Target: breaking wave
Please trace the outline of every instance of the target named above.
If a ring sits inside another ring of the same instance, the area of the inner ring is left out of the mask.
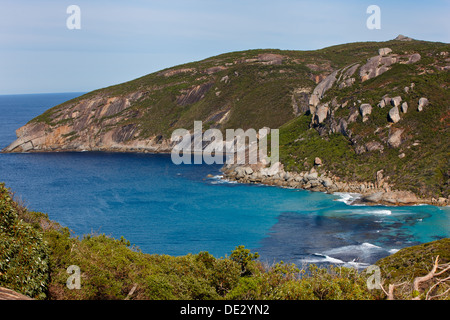
[[[367,267],[381,258],[397,252],[399,249],[385,249],[370,243],[364,243],[357,245],[351,245],[335,248],[319,253],[312,254],[300,260],[301,263],[329,264],[340,265],[347,267],[354,267],[359,269]]]

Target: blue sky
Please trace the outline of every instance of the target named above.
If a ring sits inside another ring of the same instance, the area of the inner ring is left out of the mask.
[[[130,0],[126,1],[108,0],[55,0],[51,1],[31,0],[0,0],[0,94],[55,92],[75,92],[88,91],[127,81],[161,69],[227,52],[259,48],[311,50],[337,44],[360,41],[382,41],[392,39],[401,34],[422,40],[450,42],[450,0],[413,1],[343,1],[321,0],[310,1],[294,0],[146,0]],[[67,7],[74,4],[81,8],[81,30],[70,30],[66,27]],[[381,30],[370,30],[366,27],[367,7],[374,4],[381,8]]]

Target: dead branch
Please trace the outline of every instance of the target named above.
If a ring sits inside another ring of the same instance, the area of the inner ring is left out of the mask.
[[[129,300],[133,294],[137,287],[137,284],[135,284],[130,291],[125,299],[125,300]]]
[[[442,271],[438,273],[435,274],[435,276],[438,276],[444,273],[449,270],[450,270],[450,265]],[[442,269],[441,267],[440,269]]]
[[[421,283],[432,279],[433,278],[438,267],[438,264],[439,254],[436,258],[434,265],[431,271],[426,275],[422,277],[416,277],[413,283],[413,287],[415,291],[419,291],[419,287]]]
[[[398,284],[389,284],[388,291],[387,293],[386,291],[380,283],[380,286],[383,292],[387,295],[389,301],[390,300],[395,300],[394,296],[394,292],[395,288],[409,283],[405,281],[405,282]]]
[[[434,296],[430,296],[430,294],[434,288],[435,288],[439,285],[450,280],[450,275],[449,277],[442,279],[438,279],[438,282],[433,285],[428,291],[426,295],[426,300],[430,300],[432,299],[443,295],[450,290],[450,288],[447,290],[442,294]]]
[[[436,281],[428,290],[424,299],[429,300],[434,299],[445,295],[450,292],[450,288],[446,289],[443,293],[436,295],[432,296],[431,293],[440,285],[444,284],[444,290],[446,285],[450,282],[450,275],[442,279],[438,279],[437,277],[442,275],[450,270],[450,263],[443,264],[439,265],[439,254],[435,260],[431,271],[427,275],[420,277],[416,277],[413,282],[413,287],[414,293],[420,293],[420,287],[422,283],[426,282],[431,280]],[[399,284],[389,284],[388,291],[385,290],[382,285],[380,285],[381,289],[386,295],[388,300],[394,300],[394,290],[398,287],[403,285],[408,284],[408,282],[404,282]],[[415,297],[411,300],[420,300],[420,296]],[[436,271],[441,270],[438,272]]]
[[[450,288],[446,290],[446,291],[441,294],[434,296],[429,297],[428,301],[429,300],[440,297],[450,292]]]

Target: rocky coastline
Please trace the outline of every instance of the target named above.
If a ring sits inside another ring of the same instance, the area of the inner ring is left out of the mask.
[[[321,170],[321,160],[317,158],[315,166],[310,171],[300,172],[295,172],[285,171],[282,164],[278,163],[274,164],[271,168],[267,168],[263,165],[259,164],[253,165],[246,165],[226,164],[222,169],[223,175],[223,179],[240,183],[259,184],[288,188],[301,189],[318,192],[322,192],[331,194],[339,192],[346,193],[353,193],[361,195],[350,204],[401,206],[425,204],[437,206],[450,206],[450,199],[444,198],[420,198],[411,191],[399,190],[394,189],[386,180],[381,169],[377,174],[376,181],[372,182],[353,182],[345,181],[329,172]]]

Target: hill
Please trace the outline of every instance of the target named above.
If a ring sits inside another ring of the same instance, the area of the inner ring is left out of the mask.
[[[203,121],[203,130],[211,128],[226,129],[271,128],[280,130],[280,159],[286,172],[304,175],[314,169],[321,176],[330,178],[334,190],[375,194],[376,201],[389,203],[390,198],[379,193],[396,190],[409,192],[410,203],[416,203],[416,196],[434,204],[445,205],[449,203],[449,118],[450,44],[413,40],[401,37],[391,41],[350,43],[312,51],[253,50],[229,53],[163,70],[125,83],[97,90],[52,108],[17,130],[17,139],[3,152],[101,151],[170,152],[174,144],[170,140],[171,133],[178,128],[193,129],[194,121]],[[323,179],[309,188],[320,191],[325,183]],[[308,187],[308,180],[301,184],[290,184],[295,187]]]

